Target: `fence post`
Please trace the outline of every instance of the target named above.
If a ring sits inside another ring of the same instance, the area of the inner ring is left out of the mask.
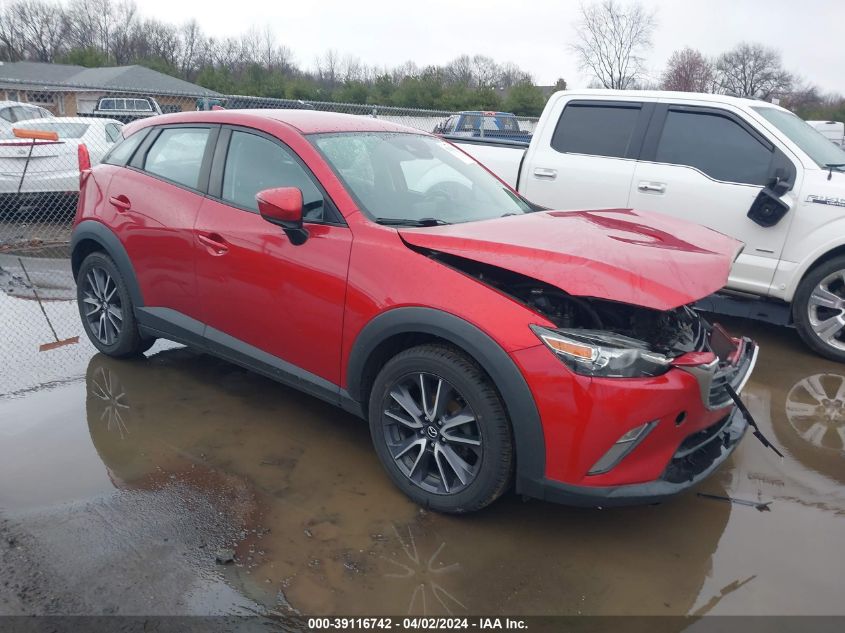
[[[378,106],[374,105],[372,109],[372,113],[371,114],[372,118],[378,118]]]

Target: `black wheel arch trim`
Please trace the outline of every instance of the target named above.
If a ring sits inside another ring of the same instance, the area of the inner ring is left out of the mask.
[[[127,252],[117,236],[107,227],[102,223],[92,220],[83,220],[74,228],[71,238],[71,258],[73,275],[76,280],[83,258],[78,254],[77,249],[81,243],[87,240],[96,242],[111,258],[117,267],[126,285],[133,303],[136,308],[144,305],[143,299],[134,269]]]
[[[535,490],[545,476],[545,441],[539,412],[525,378],[507,352],[487,334],[464,319],[440,310],[421,307],[402,307],[391,309],[372,319],[359,333],[353,345],[347,367],[347,390],[350,396],[365,409],[368,396],[364,391],[363,377],[370,354],[381,344],[397,334],[423,334],[437,337],[455,345],[475,359],[492,379],[503,400],[509,415],[514,436],[516,464],[516,488],[519,493]]]

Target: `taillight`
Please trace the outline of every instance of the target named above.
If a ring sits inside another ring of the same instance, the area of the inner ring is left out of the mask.
[[[91,168],[91,164],[90,155],[86,145],[83,143],[78,144],[78,162],[80,174],[85,171]]]

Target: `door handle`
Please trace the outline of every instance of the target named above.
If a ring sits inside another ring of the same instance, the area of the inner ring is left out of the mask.
[[[660,194],[665,193],[666,189],[666,184],[657,182],[649,182],[643,181],[638,184],[638,190],[643,192],[660,193]]]
[[[209,234],[211,235],[198,234],[198,240],[207,247],[208,251],[213,255],[218,256],[226,254],[229,251],[228,246],[224,239],[219,234]]]
[[[122,194],[115,196],[111,196],[108,201],[120,212],[127,211],[131,209],[131,203],[127,196]]]
[[[557,170],[555,169],[538,167],[533,170],[534,176],[538,178],[551,180],[555,179],[557,175]]]

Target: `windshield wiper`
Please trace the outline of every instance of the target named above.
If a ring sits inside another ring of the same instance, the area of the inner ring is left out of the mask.
[[[393,218],[375,218],[375,222],[383,225],[392,226],[404,226],[423,227],[445,225],[451,224],[451,223],[437,218],[429,217],[417,219]]]
[[[828,163],[823,166],[829,169],[828,180],[831,180],[832,176],[833,169],[842,170],[845,168],[845,163]]]

